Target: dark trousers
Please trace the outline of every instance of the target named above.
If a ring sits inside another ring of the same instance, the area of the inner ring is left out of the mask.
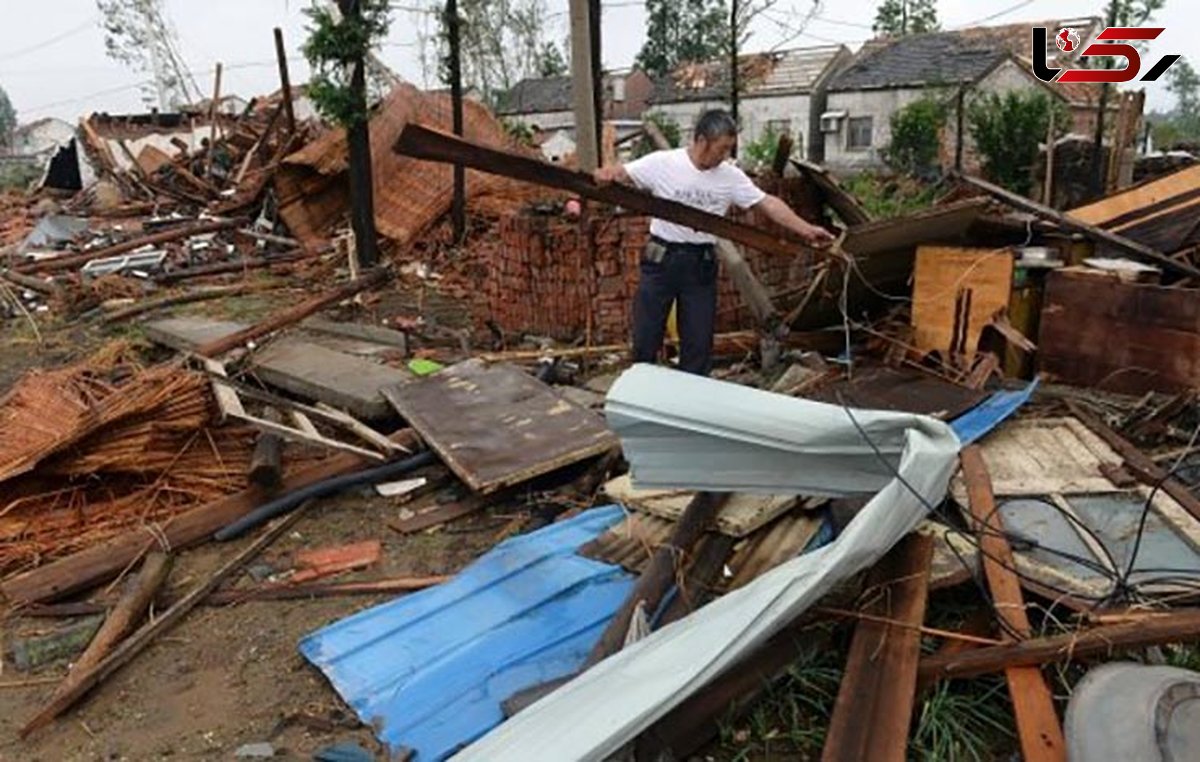
[[[653,363],[660,353],[672,302],[676,303],[676,317],[680,343],[680,370],[707,377],[711,370],[717,298],[717,281],[718,263],[712,245],[677,244],[654,241],[643,256],[640,267],[640,280],[634,308],[633,329],[633,362]],[[652,254],[654,242],[667,248],[660,261]]]

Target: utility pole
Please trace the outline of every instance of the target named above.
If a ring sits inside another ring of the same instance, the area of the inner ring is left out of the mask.
[[[282,90],[283,94],[283,104],[289,135],[295,135],[296,127],[287,59],[282,29],[277,26],[274,30],[274,38]]]
[[[365,61],[360,58],[352,63],[351,89],[359,117],[347,130],[349,153],[349,174],[352,226],[356,241],[357,262],[360,268],[373,267],[379,261],[373,207],[373,186],[366,92]],[[360,0],[338,0],[338,5],[343,17],[343,23],[361,21]]]
[[[573,102],[575,115],[576,153],[580,169],[589,173],[597,168],[599,160],[599,142],[596,137],[599,133],[593,65],[590,0],[570,0],[571,46],[571,67]]]
[[[730,27],[731,31],[730,48],[730,74],[731,88],[730,95],[731,115],[740,132],[739,109],[739,67],[738,63],[739,53],[739,45],[738,41],[739,31],[738,26],[739,0],[731,0]],[[735,141],[733,152],[733,157],[737,155],[737,142]]]
[[[1110,89],[1109,83],[1102,83],[1099,99],[1099,105],[1091,159],[1092,181],[1092,190],[1097,197],[1103,195],[1105,176],[1103,161],[1104,157],[1103,141]],[[1117,22],[1118,0],[1110,0],[1106,27],[1115,27]],[[1104,57],[1104,68],[1110,68],[1111,57]]]
[[[449,51],[449,70],[452,105],[452,115],[453,131],[456,136],[463,136],[463,106],[460,33],[460,19],[457,9],[457,0],[447,0],[445,11],[445,22],[448,33]],[[466,235],[465,172],[463,165],[456,163],[453,167],[454,188],[451,212],[454,240],[457,245],[464,240]]]

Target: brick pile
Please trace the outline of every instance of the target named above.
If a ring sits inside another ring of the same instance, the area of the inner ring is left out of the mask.
[[[633,301],[637,287],[640,256],[648,237],[648,218],[637,216],[601,216],[590,221],[588,230],[575,220],[515,213],[500,219],[496,244],[477,248],[489,271],[484,285],[488,314],[505,332],[528,332],[569,342],[584,335],[590,312],[594,343],[624,342],[630,333]],[[808,278],[807,259],[774,257],[751,251],[746,253],[755,273],[772,294],[798,289]],[[718,293],[718,332],[754,328],[752,316],[743,306],[728,275],[722,268]],[[586,243],[589,232],[596,239],[593,262]]]

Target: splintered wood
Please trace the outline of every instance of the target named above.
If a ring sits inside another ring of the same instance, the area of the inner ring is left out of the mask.
[[[138,525],[152,532],[155,523],[200,502],[212,500],[244,487],[246,468],[253,442],[253,430],[240,427],[214,427],[214,403],[207,378],[172,365],[141,369],[129,362],[124,347],[117,345],[92,358],[61,370],[27,375],[0,403],[0,484],[5,498],[0,504],[0,572],[7,572],[84,548]]]

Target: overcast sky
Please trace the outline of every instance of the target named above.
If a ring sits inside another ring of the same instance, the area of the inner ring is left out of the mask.
[[[147,77],[107,58],[94,0],[6,0],[4,24],[0,24],[0,84],[8,93],[23,123],[50,115],[72,120],[91,111],[103,110],[116,113],[144,110],[139,85]],[[298,51],[303,38],[308,0],[166,0],[167,12],[178,34],[180,52],[200,87],[211,93],[214,63],[224,63],[223,91],[247,97],[270,92],[279,87],[271,29],[283,27],[295,83],[305,81],[308,69]],[[770,17],[757,20],[750,49],[766,49],[787,40],[789,48],[843,41],[854,48],[872,35],[870,27],[878,0],[823,0],[818,16],[809,22],[799,37],[792,37],[799,19],[812,7],[811,0],[779,0]],[[1106,0],[939,0],[939,15],[943,28],[950,29],[978,23],[1010,23],[1101,14]],[[643,3],[636,0],[604,0],[603,59],[606,67],[629,66],[644,40],[645,18]],[[1153,44],[1143,71],[1164,53],[1181,53],[1195,64],[1200,60],[1200,1],[1169,0],[1154,20],[1167,31]],[[398,74],[420,85],[423,81],[417,46],[419,20],[429,18],[405,9],[423,0],[397,1],[391,33],[379,54]],[[558,42],[567,38],[567,0],[546,0],[549,9],[548,38]],[[1160,82],[1148,87],[1150,108],[1168,108],[1173,101]]]

